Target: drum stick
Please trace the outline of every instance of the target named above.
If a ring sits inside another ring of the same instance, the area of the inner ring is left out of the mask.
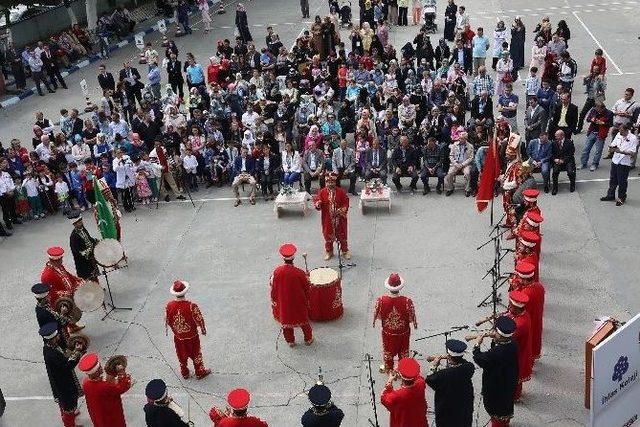
[[[306,273],[309,274],[309,272],[307,262],[307,253],[303,253],[302,255],[304,259]]]

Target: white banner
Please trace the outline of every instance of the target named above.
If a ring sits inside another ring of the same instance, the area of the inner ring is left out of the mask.
[[[145,44],[144,43],[144,39],[142,35],[141,34],[137,34],[134,38],[136,47],[141,50],[144,49]]]
[[[628,427],[640,425],[640,313],[632,319],[596,347],[593,351],[591,401],[591,427]]]
[[[80,85],[83,93],[85,97],[87,97],[89,96],[89,92],[87,83],[86,79],[82,79],[80,82]]]
[[[167,31],[166,23],[164,19],[162,19],[157,22],[158,30],[160,32],[164,35]]]

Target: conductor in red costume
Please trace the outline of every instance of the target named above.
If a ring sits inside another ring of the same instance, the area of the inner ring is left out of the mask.
[[[170,326],[174,334],[174,342],[176,351],[180,366],[182,376],[186,379],[191,375],[188,366],[188,359],[192,360],[195,370],[196,379],[202,379],[211,373],[211,369],[206,369],[204,365],[201,350],[200,341],[198,333],[198,327],[204,337],[206,334],[206,327],[203,317],[197,304],[184,298],[190,287],[188,282],[181,280],[175,281],[170,289],[170,293],[175,296],[175,300],[168,302],[166,306],[165,323],[165,333]]]
[[[87,375],[82,384],[82,388],[84,392],[89,415],[94,427],[126,427],[126,423],[122,404],[121,395],[130,389],[133,383],[129,375],[126,374],[122,365],[117,366],[118,374],[113,380],[105,380],[103,377],[103,369],[96,353],[88,353],[83,356],[78,365],[78,369]]]
[[[397,372],[392,371],[381,395],[381,402],[387,409],[390,413],[390,427],[428,427],[427,415],[427,405],[425,393],[426,384],[424,379],[420,374],[420,365],[414,358],[403,358],[398,363]],[[400,388],[394,389],[393,383],[399,374],[402,384]]]
[[[215,407],[211,409],[209,414],[210,418],[214,423],[214,427],[268,427],[267,423],[259,418],[247,414],[251,396],[247,390],[239,388],[231,391],[227,396],[228,410],[224,412]]]
[[[381,296],[377,299],[374,313],[373,326],[375,327],[376,320],[380,320],[382,324],[383,363],[380,367],[380,372],[390,372],[393,368],[393,362],[395,355],[399,359],[404,358],[409,356],[409,346],[411,330],[411,324],[417,329],[417,324],[413,302],[410,298],[399,295],[400,290],[404,287],[404,280],[396,273],[392,273],[385,282],[385,287],[389,290],[390,294]]]
[[[73,275],[66,270],[63,264],[64,249],[60,247],[50,247],[47,251],[48,259],[41,274],[41,282],[50,285],[49,296],[50,307],[56,307],[57,298],[63,297],[72,298],[75,291],[83,282],[83,280]]]
[[[285,340],[290,347],[295,346],[294,327],[300,327],[303,332],[305,344],[310,345],[313,341],[312,329],[309,320],[309,279],[305,271],[297,267],[293,264],[297,247],[290,243],[286,243],[280,246],[279,252],[285,262],[275,269],[271,278],[271,300],[275,319],[280,322]]]
[[[317,195],[314,198],[314,205],[316,209],[321,211],[321,219],[322,231],[325,243],[325,260],[331,259],[334,253],[333,250],[334,241],[338,241],[340,250],[344,259],[350,259],[351,255],[348,246],[347,238],[348,232],[347,221],[349,205],[349,199],[346,192],[341,188],[336,186],[337,174],[333,173],[328,173],[325,178],[326,186],[318,191]]]

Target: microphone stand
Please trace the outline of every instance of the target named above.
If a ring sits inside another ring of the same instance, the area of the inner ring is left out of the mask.
[[[445,350],[446,348],[446,343],[448,340],[450,335],[456,332],[463,330],[469,329],[469,325],[464,325],[462,326],[454,326],[449,329],[445,331],[434,334],[427,336],[415,339],[414,341],[419,341],[440,336],[444,336],[445,346]],[[420,353],[416,352],[414,353],[418,354]]]
[[[371,365],[372,357],[368,352],[365,356],[368,365],[369,383],[371,394],[374,417],[375,422],[369,418],[368,421],[372,427],[380,427],[378,419],[377,410],[376,398],[375,391],[375,381],[373,378]]]

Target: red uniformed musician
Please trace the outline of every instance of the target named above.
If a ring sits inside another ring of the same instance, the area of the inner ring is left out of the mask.
[[[322,231],[325,243],[325,255],[324,259],[328,260],[333,257],[333,249],[334,241],[338,241],[340,250],[344,259],[350,259],[351,255],[348,246],[348,232],[347,221],[349,205],[349,199],[346,192],[341,188],[336,186],[337,174],[329,172],[326,176],[326,186],[318,191],[318,193],[314,198],[314,204],[316,209],[321,211],[321,217]]]
[[[507,228],[512,228],[516,226],[515,221],[515,210],[512,204],[512,198],[515,191],[520,183],[520,169],[521,165],[517,155],[516,149],[509,145],[506,149],[505,155],[508,163],[504,175],[501,177],[503,193],[503,206],[506,216],[504,227]]]
[[[516,265],[516,272],[519,277],[518,285],[518,289],[527,295],[529,299],[527,306],[527,310],[531,316],[532,357],[534,361],[540,358],[541,354],[543,327],[543,318],[544,310],[545,290],[544,285],[538,281],[533,280],[535,268],[532,264],[525,262],[518,262]]]
[[[518,363],[518,383],[515,390],[514,397],[514,401],[519,401],[522,394],[523,383],[530,380],[532,372],[533,361],[531,353],[531,321],[530,316],[525,307],[529,300],[528,296],[524,293],[520,291],[511,291],[509,294],[509,305],[508,310],[504,315],[514,320],[516,324],[516,329],[512,338],[516,341],[517,345]]]
[[[211,408],[209,415],[211,419],[214,423],[214,427],[268,427],[267,423],[259,418],[247,414],[251,396],[247,390],[243,389],[234,389],[228,394],[227,399],[228,406],[227,411],[222,411],[215,407]]]
[[[420,368],[419,364],[415,359],[406,357],[399,360],[398,364],[397,373],[394,371],[390,372],[389,378],[381,395],[381,402],[387,409],[390,413],[390,427],[428,427],[427,415],[427,405],[425,391],[426,386],[424,378],[420,374]],[[400,388],[394,389],[393,382],[397,379],[397,375],[401,377],[402,384]]]
[[[190,287],[188,282],[181,280],[175,281],[170,289],[171,294],[175,296],[175,300],[168,302],[166,306],[165,321],[165,328],[170,327],[174,334],[174,342],[177,355],[180,365],[181,373],[184,379],[189,378],[190,374],[188,366],[188,359],[191,359],[194,366],[196,378],[201,379],[210,374],[211,370],[205,368],[202,356],[198,329],[199,327],[203,336],[206,335],[206,327],[203,317],[197,304],[184,298]]]
[[[377,299],[375,309],[373,321],[374,328],[377,319],[381,320],[382,326],[383,363],[380,367],[380,372],[388,372],[392,370],[395,355],[400,359],[409,356],[409,347],[411,328],[411,324],[417,329],[417,322],[413,303],[411,299],[405,296],[398,295],[400,291],[404,286],[404,279],[396,273],[392,273],[385,281],[385,287],[389,290],[390,294],[381,296]]]
[[[534,267],[534,274],[533,279],[538,282],[539,279],[539,256],[536,248],[539,246],[540,240],[540,236],[536,233],[532,231],[522,231],[518,237],[514,257],[516,265],[519,261],[531,263]]]
[[[297,247],[290,243],[286,243],[280,246],[279,252],[285,262],[275,269],[271,278],[271,300],[275,319],[280,322],[285,340],[292,348],[295,344],[294,327],[299,327],[303,330],[305,344],[310,345],[313,341],[312,329],[309,320],[309,279],[305,271],[297,267],[293,263]]]
[[[60,247],[51,247],[47,250],[48,260],[41,274],[41,282],[50,285],[49,296],[50,306],[55,308],[58,298],[65,297],[72,299],[75,291],[83,282],[81,279],[68,272],[63,265],[63,261],[64,249]]]
[[[82,383],[82,387],[85,395],[88,412],[94,427],[126,427],[126,423],[122,404],[121,395],[130,389],[132,385],[131,377],[126,373],[122,365],[117,365],[117,375],[111,380],[103,378],[103,369],[96,353],[88,353],[83,356],[78,365],[78,369],[87,375]]]

